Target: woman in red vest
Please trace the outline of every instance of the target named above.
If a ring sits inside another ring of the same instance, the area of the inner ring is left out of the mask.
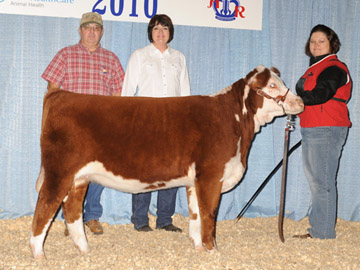
[[[299,238],[310,238],[331,239],[336,237],[335,229],[337,214],[337,200],[336,179],[341,153],[347,137],[348,130],[351,125],[348,112],[347,103],[350,98],[352,85],[350,74],[345,64],[339,61],[336,55],[341,45],[337,34],[327,26],[319,24],[312,29],[305,47],[305,52],[310,58],[310,66],[296,84],[297,94],[304,100],[305,110],[299,115],[301,127],[303,166],[310,187],[312,198],[312,203],[309,218],[310,227],[307,234],[293,236]]]

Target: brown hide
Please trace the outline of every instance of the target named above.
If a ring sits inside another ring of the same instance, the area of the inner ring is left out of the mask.
[[[72,93],[60,90],[47,94],[44,103],[47,114],[41,137],[42,161],[45,168],[57,168],[61,163],[62,170],[73,174],[86,164],[92,161],[98,160],[102,162],[107,170],[130,179],[138,179],[144,182],[152,183],[156,181],[164,181],[186,175],[190,165],[194,162],[200,167],[209,163],[224,164],[235,155],[237,141],[242,137],[241,144],[241,158],[244,168],[249,145],[254,135],[254,124],[253,115],[262,104],[262,98],[251,91],[245,105],[250,113],[243,115],[239,112],[244,105],[241,99],[245,84],[244,80],[240,80],[233,85],[232,91],[215,97],[203,96],[176,97],[170,98],[124,97],[95,96]],[[240,124],[234,120],[234,113],[241,116]]]

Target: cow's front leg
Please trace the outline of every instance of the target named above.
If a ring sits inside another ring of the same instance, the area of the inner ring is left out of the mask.
[[[86,237],[84,229],[83,220],[83,202],[88,186],[88,181],[77,180],[72,186],[68,195],[66,199],[63,204],[63,211],[65,220],[70,234],[75,245],[79,250],[81,254],[87,254],[90,250]]]
[[[198,206],[200,215],[201,229],[201,233],[202,241],[203,245],[206,250],[211,251],[216,250],[215,233],[215,221],[217,209],[219,202],[221,192],[221,188],[222,184],[220,181],[220,177],[218,178],[213,176],[205,178],[207,177],[204,173],[195,183],[196,193],[198,201]]]
[[[202,244],[201,231],[201,223],[199,209],[198,204],[198,200],[196,194],[195,187],[188,187],[186,188],[187,192],[188,203],[189,213],[189,236],[192,241],[193,241],[195,249],[198,250],[204,250],[204,248]]]

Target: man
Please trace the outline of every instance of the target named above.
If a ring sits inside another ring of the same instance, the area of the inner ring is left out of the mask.
[[[78,93],[100,95],[120,95],[122,88],[124,76],[124,71],[117,56],[113,53],[101,47],[100,41],[104,32],[102,17],[97,13],[90,12],[82,15],[79,28],[80,40],[77,44],[64,48],[58,52],[42,75],[42,78],[48,81],[48,90],[60,88],[64,90]],[[85,199],[84,210],[84,222],[94,234],[103,234],[103,229],[98,220],[102,214],[102,207],[100,203],[101,194],[104,187],[98,184],[90,183]],[[67,228],[65,228],[65,236],[69,235]]]
[[[151,44],[141,49],[135,51],[130,57],[126,71],[122,96],[132,96],[136,94],[136,90],[138,96],[162,97],[177,96],[185,96],[190,95],[190,87],[185,57],[182,53],[169,47],[168,43],[173,39],[174,29],[171,19],[166,14],[162,14],[153,16],[148,25],[148,38]],[[181,232],[182,230],[172,224],[172,216],[175,211],[175,205],[177,188],[158,191],[156,228],[176,232]],[[151,199],[151,192],[146,193],[133,194],[132,201],[132,215],[131,220],[134,225],[135,230],[145,232],[153,231],[149,224],[148,211]]]

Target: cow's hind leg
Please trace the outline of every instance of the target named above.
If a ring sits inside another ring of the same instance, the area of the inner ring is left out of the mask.
[[[45,238],[50,225],[65,196],[67,192],[66,187],[66,181],[64,181],[64,186],[56,185],[52,185],[46,178],[40,190],[34,215],[32,223],[32,231],[30,241],[30,245],[32,252],[34,258],[39,259],[45,258],[43,247]],[[58,183],[56,181],[52,183]]]
[[[81,254],[87,254],[90,250],[86,237],[83,224],[83,202],[88,186],[88,182],[79,180],[74,184],[73,184],[67,197],[63,204],[63,211],[65,220],[71,236],[73,241],[75,245],[79,250]]]

